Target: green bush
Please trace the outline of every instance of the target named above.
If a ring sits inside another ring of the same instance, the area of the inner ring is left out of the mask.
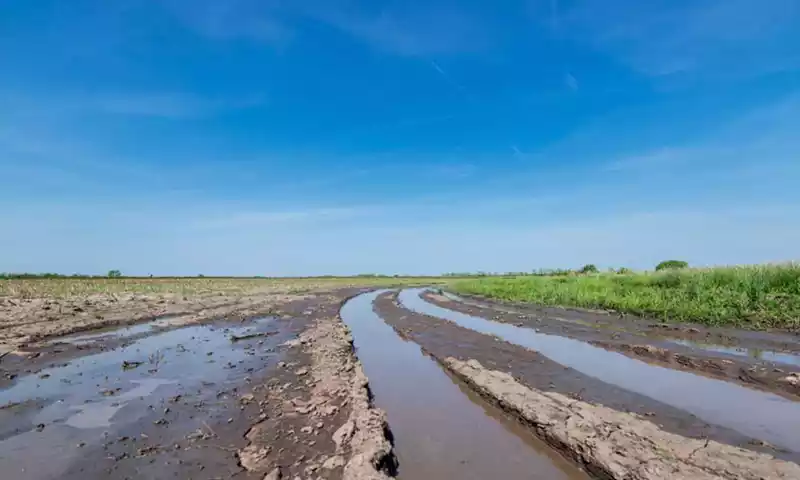
[[[592,264],[587,264],[582,267],[579,271],[579,273],[585,274],[594,273],[599,273],[599,271],[596,265]]]
[[[681,269],[688,268],[688,262],[677,260],[667,260],[663,261],[656,266],[655,269],[657,271],[672,269]]]
[[[107,275],[110,278],[118,278],[122,277],[122,274],[120,270],[110,270]]]

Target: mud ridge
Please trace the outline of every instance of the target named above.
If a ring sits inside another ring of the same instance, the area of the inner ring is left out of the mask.
[[[541,392],[523,386],[507,373],[487,369],[475,360],[461,361],[451,356],[443,360],[446,368],[483,396],[490,398],[502,408],[530,425],[541,438],[569,455],[596,476],[615,480],[696,479],[735,479],[762,480],[800,478],[800,466],[766,455],[709,440],[691,439],[663,431],[658,426],[634,414],[620,412],[574,399],[556,392]]]
[[[385,413],[372,405],[367,378],[355,354],[352,337],[346,326],[337,318],[318,318],[296,341],[290,342],[288,346],[309,356],[308,368],[301,368],[294,373],[308,379],[305,384],[311,387],[308,399],[293,398],[284,400],[284,417],[302,421],[306,425],[299,430],[317,432],[315,427],[323,423],[341,422],[324,443],[332,442],[330,454],[307,461],[306,473],[326,471],[347,480],[385,480],[393,477],[397,468]],[[272,428],[267,424],[256,424],[246,433],[250,444],[238,453],[241,465],[249,471],[267,473],[267,478],[281,478],[282,472],[277,465],[263,462],[270,454],[270,446],[260,445],[259,438]],[[273,396],[283,396],[285,388],[279,388],[273,392]]]

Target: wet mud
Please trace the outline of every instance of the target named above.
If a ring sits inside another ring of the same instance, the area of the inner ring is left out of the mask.
[[[647,336],[669,340],[676,339],[708,345],[715,345],[746,349],[781,352],[800,356],[800,331],[796,330],[776,329],[757,331],[726,327],[711,327],[699,324],[666,322],[613,311],[560,307],[547,307],[530,304],[509,302],[477,296],[441,291],[442,295],[461,304],[492,308],[497,311],[522,315],[515,322],[521,322],[527,326],[537,326],[541,322],[549,324],[548,320],[558,320],[565,323]]]
[[[440,295],[430,291],[422,294],[424,301],[439,307],[512,325],[529,328],[543,334],[555,335],[587,342],[611,351],[673,369],[687,371],[773,393],[795,400],[800,399],[800,353],[766,348],[793,348],[794,336],[772,332],[735,332],[731,329],[725,329],[727,340],[722,340],[718,333],[721,329],[703,331],[695,327],[665,324],[668,328],[654,327],[640,320],[612,319],[610,315],[575,310],[510,306],[447,294]],[[665,335],[665,330],[672,332],[672,336]],[[728,341],[725,345],[712,342]]]
[[[423,353],[417,345],[403,339],[373,312],[373,300],[380,292],[358,296],[349,301],[342,310],[341,316],[352,330],[358,355],[369,378],[376,405],[387,412],[399,463],[398,478],[413,479],[461,478],[470,479],[502,478],[513,479],[583,479],[589,477],[497,408],[480,398],[462,383],[446,373],[438,363]]]
[[[685,410],[661,401],[658,395],[648,396],[605,381],[559,363],[539,352],[456,324],[436,317],[413,312],[399,305],[394,294],[383,294],[376,300],[376,310],[384,320],[442,362],[451,357],[464,361],[477,360],[487,368],[511,374],[522,383],[536,390],[556,392],[597,405],[602,405],[620,412],[633,412],[656,424],[665,431],[689,438],[706,439],[795,461],[799,456],[793,449],[715,422],[710,422]],[[779,424],[777,434],[768,429],[758,432],[769,434],[791,445],[797,435]],[[728,398],[717,398],[708,403],[709,410],[716,410],[720,402],[726,402]],[[657,379],[644,377],[640,382],[648,382],[658,387]],[[795,417],[785,417],[780,419],[791,423]],[[786,431],[788,439],[781,434]]]
[[[334,433],[350,420],[353,411],[372,413],[365,391],[365,377],[359,380],[361,387],[340,392],[339,414],[318,418],[285,416],[288,400],[311,396],[320,369],[338,369],[354,356],[345,339],[342,356],[318,356],[316,343],[301,344],[299,339],[321,321],[344,330],[336,315],[344,299],[359,291],[351,289],[312,296],[264,300],[273,315],[251,317],[251,308],[235,312],[246,319],[237,321],[221,319],[193,325],[151,325],[115,331],[102,331],[30,344],[18,355],[6,355],[0,364],[7,376],[0,392],[0,471],[14,479],[169,478],[262,478],[273,471],[303,476],[319,468],[315,478],[383,478],[379,476],[346,476],[344,469],[359,451],[353,435],[344,446],[333,442]],[[277,437],[266,439],[254,433],[268,421]],[[323,456],[338,457],[323,468]],[[361,391],[361,409],[355,408],[359,401],[352,391]],[[343,376],[348,382],[356,376],[354,372]]]
[[[420,290],[409,289],[402,292],[398,298],[403,305],[413,310],[441,317],[477,331],[498,336],[507,341],[538,351],[552,360],[603,381],[655,399],[691,413],[708,422],[731,428],[757,439],[800,453],[800,438],[796,433],[800,428],[800,403],[769,393],[746,388],[736,384],[670,368],[666,368],[603,349],[585,342],[561,336],[544,334],[533,329],[492,321],[432,305],[419,296]]]
[[[745,479],[756,480],[797,478],[800,474],[800,465],[709,440],[692,440],[666,432],[651,422],[631,414],[622,413],[553,392],[536,391],[523,385],[507,373],[487,369],[475,360],[465,362],[452,358],[446,358],[444,364],[483,395],[494,399],[508,410],[514,412],[549,442],[558,448],[569,452],[597,477],[617,479],[653,479]]]
[[[100,294],[70,298],[0,298],[0,356],[46,339],[84,332],[93,332],[103,329],[109,330],[158,320],[162,326],[181,326],[206,320],[239,319],[268,314],[273,307],[279,304],[303,298],[303,295],[278,291],[269,293],[249,294],[233,292],[209,292],[189,295],[167,294]]]

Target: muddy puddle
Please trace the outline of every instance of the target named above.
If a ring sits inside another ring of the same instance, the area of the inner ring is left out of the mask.
[[[376,405],[386,411],[393,436],[399,463],[399,477],[408,479],[429,478],[454,478],[475,479],[498,478],[583,479],[588,478],[584,473],[552,450],[519,425],[485,402],[475,397],[468,389],[451,377],[432,359],[425,355],[416,344],[405,341],[373,312],[373,301],[381,292],[371,292],[347,301],[340,314],[352,332],[358,356],[370,381],[370,388],[375,398]]]
[[[270,317],[242,324],[194,326],[159,332],[136,340],[126,346],[75,359],[62,366],[52,367],[18,379],[6,389],[0,390],[0,471],[16,479],[40,479],[59,478],[84,456],[108,448],[108,444],[122,438],[128,441],[143,441],[139,433],[161,427],[167,445],[204,426],[203,420],[213,414],[222,392],[244,385],[252,372],[265,367],[268,362],[277,362],[277,354],[270,349],[289,337]],[[152,324],[122,329],[119,335],[146,334]],[[196,406],[190,415],[175,402],[189,398]],[[103,334],[78,336],[81,342],[101,339],[117,332],[103,332]],[[247,337],[246,341],[234,341],[240,337]]]
[[[749,389],[738,385],[653,365],[573,339],[540,333],[532,329],[492,321],[439,307],[426,302],[419,295],[425,289],[405,289],[399,295],[400,304],[413,311],[452,321],[461,326],[484,334],[495,335],[503,340],[535,350],[556,362],[602,381],[651,398],[688,412],[709,423],[730,428],[746,435],[795,452],[800,452],[800,404],[775,395]]]
[[[566,318],[554,315],[547,315],[550,319],[562,322],[567,323],[595,328],[604,328],[631,333],[626,329],[619,326],[595,322],[590,322],[575,318]],[[486,304],[442,290],[437,290],[436,293],[450,300],[474,307],[485,308]],[[505,312],[519,315],[525,318],[535,318],[535,316],[528,312],[508,306],[504,305],[501,310]],[[498,308],[493,306],[492,308]]]
[[[49,344],[66,343],[76,345],[86,345],[96,342],[112,340],[119,340],[131,338],[152,333],[160,328],[165,328],[169,326],[168,322],[162,319],[152,321],[125,327],[113,327],[92,331],[91,333],[70,335],[59,337],[45,343]]]
[[[753,348],[735,347],[711,343],[680,339],[674,339],[668,338],[666,341],[699,350],[716,353],[721,353],[743,357],[747,357],[757,361],[763,361],[775,363],[780,363],[788,365],[800,366],[800,356],[789,353]]]

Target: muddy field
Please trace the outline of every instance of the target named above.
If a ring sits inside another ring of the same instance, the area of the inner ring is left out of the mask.
[[[30,479],[157,478],[352,479],[518,478],[523,479],[800,478],[800,339],[786,332],[758,333],[684,325],[674,326],[594,312],[495,303],[475,298],[463,298],[434,289],[407,288],[379,290],[366,286],[305,289],[274,288],[249,292],[139,293],[68,297],[3,297],[0,301],[0,454],[1,478]]]

